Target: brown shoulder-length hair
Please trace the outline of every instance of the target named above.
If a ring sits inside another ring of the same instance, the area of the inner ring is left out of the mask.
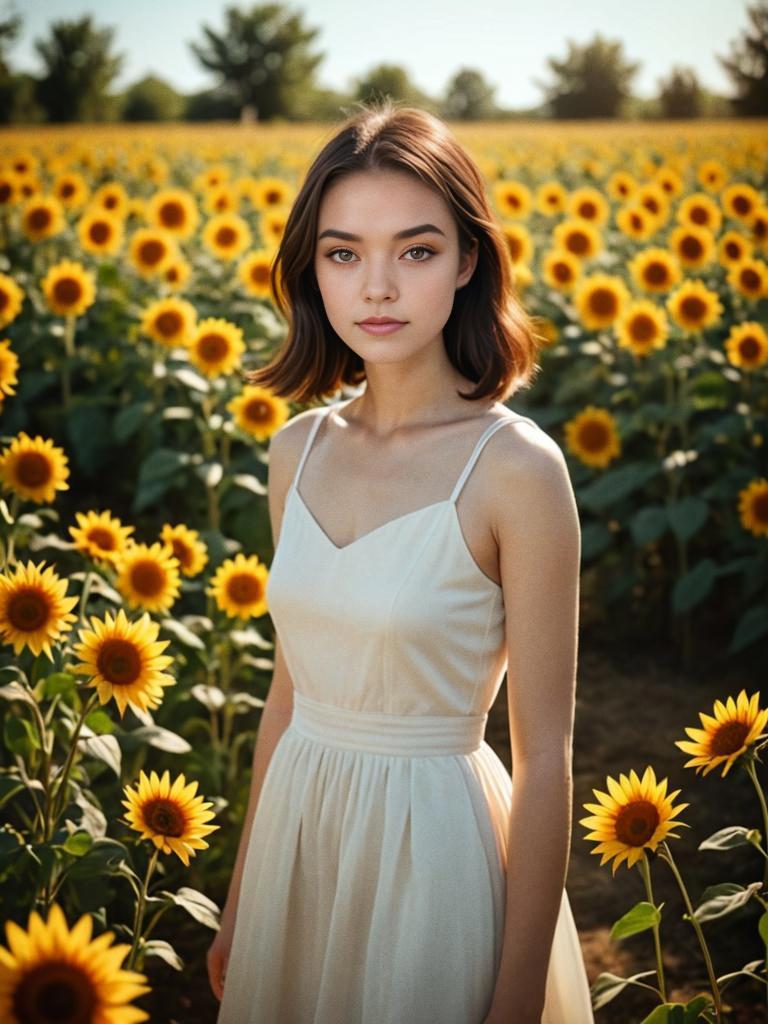
[[[273,299],[288,322],[287,337],[267,366],[243,372],[244,380],[301,403],[338,391],[343,384],[356,386],[366,379],[363,359],[344,343],[329,323],[313,268],[320,203],[327,185],[349,172],[395,168],[412,174],[437,191],[447,201],[457,223],[460,251],[465,252],[478,240],[478,261],[470,281],[456,292],[453,308],[443,331],[446,354],[456,369],[477,386],[467,394],[458,391],[460,396],[472,401],[491,396],[502,401],[523,385],[528,387],[540,368],[536,362],[539,341],[532,321],[516,293],[511,262],[504,234],[492,211],[480,169],[442,120],[420,108],[399,105],[388,98],[378,103],[359,104],[359,111],[347,119],[316,156],[292,205],[270,273]]]

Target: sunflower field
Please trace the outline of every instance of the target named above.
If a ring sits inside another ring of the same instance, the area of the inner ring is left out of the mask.
[[[242,372],[268,361],[286,333],[269,284],[271,263],[304,172],[327,134],[321,126],[195,127],[7,130],[0,138],[0,718],[0,894],[7,946],[0,945],[0,1021],[32,1021],[44,1001],[58,1021],[213,1021],[216,1003],[205,978],[205,952],[218,928],[247,803],[254,744],[271,677],[274,634],[264,593],[273,551],[265,490],[270,437],[302,407],[243,381]],[[582,625],[630,645],[671,649],[687,672],[705,663],[752,673],[768,656],[768,135],[763,124],[720,121],[681,125],[495,125],[454,128],[480,166],[506,239],[519,293],[539,326],[541,373],[508,404],[538,422],[566,453],[582,520]],[[650,769],[609,783],[585,820],[609,855],[642,867],[648,898],[624,929],[653,929],[660,968],[658,926],[644,851],[668,837],[682,808]],[[715,763],[700,731],[685,748],[706,770],[755,750],[768,718],[745,693],[701,722],[727,725]],[[616,810],[635,801],[656,805],[661,819],[632,850],[611,831]],[[730,1020],[715,973],[706,970],[712,999],[701,1004],[702,1020]],[[593,990],[598,1022],[602,1011],[624,987],[603,977]],[[765,970],[753,962],[742,978],[766,989]],[[768,903],[759,928],[768,947]]]

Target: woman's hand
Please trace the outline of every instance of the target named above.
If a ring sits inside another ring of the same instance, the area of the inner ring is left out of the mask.
[[[207,967],[210,985],[217,999],[222,1001],[225,979],[232,941],[234,928],[226,918],[222,917],[220,929],[208,950],[206,957]]]

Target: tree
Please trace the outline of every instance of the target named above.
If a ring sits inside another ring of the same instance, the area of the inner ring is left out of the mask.
[[[136,122],[149,121],[176,121],[182,116],[185,106],[185,100],[171,85],[154,75],[148,75],[128,88],[123,97],[122,119],[126,121]]]
[[[453,77],[448,84],[443,105],[443,113],[446,118],[457,120],[479,120],[490,119],[496,115],[497,111],[494,99],[495,87],[489,84],[480,71],[469,68],[461,68]]]
[[[249,116],[259,120],[270,120],[276,117],[293,117],[296,104],[303,93],[314,88],[314,75],[325,54],[310,54],[309,47],[321,30],[302,26],[303,13],[289,13],[280,4],[255,5],[245,12],[229,6],[225,11],[226,26],[222,34],[203,26],[208,46],[189,45],[204,67],[220,75],[223,89],[231,93],[241,110],[241,117]]]
[[[112,28],[96,29],[91,22],[91,15],[87,15],[77,21],[60,21],[52,24],[50,40],[35,40],[35,46],[44,63],[46,73],[36,82],[36,99],[46,111],[50,121],[58,123],[72,121],[105,120],[111,113],[112,102],[106,95],[108,88],[119,71],[123,60],[123,56],[111,56],[109,52],[114,32]]]
[[[22,23],[20,17],[9,12],[8,16],[3,15],[0,19],[0,123],[8,123],[13,117],[17,91],[17,84],[6,60],[6,48],[17,37]]]
[[[730,100],[734,113],[741,116],[765,116],[768,112],[768,0],[759,0],[756,4],[747,8],[751,28],[746,29],[741,39],[731,43],[731,58],[725,58],[718,55],[718,60],[734,83],[738,94]]]
[[[629,84],[641,65],[628,62],[623,54],[623,42],[606,40],[598,32],[592,41],[582,46],[568,40],[569,53],[564,60],[549,58],[547,62],[555,77],[553,84],[535,83],[545,92],[551,115],[556,118],[606,118],[619,116],[630,93]]]
[[[699,117],[701,113],[702,93],[695,71],[691,68],[675,66],[670,73],[668,78],[659,82],[659,100],[661,116],[670,119]]]

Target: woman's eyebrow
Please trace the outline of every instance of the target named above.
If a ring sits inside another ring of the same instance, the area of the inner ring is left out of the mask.
[[[422,224],[396,233],[393,237],[395,240],[408,238],[425,233],[436,233],[445,236],[445,233],[439,228],[432,224]],[[330,228],[322,232],[318,237],[318,241],[326,237],[333,237],[345,240],[359,242],[363,240],[360,236],[347,232],[336,229]]]

